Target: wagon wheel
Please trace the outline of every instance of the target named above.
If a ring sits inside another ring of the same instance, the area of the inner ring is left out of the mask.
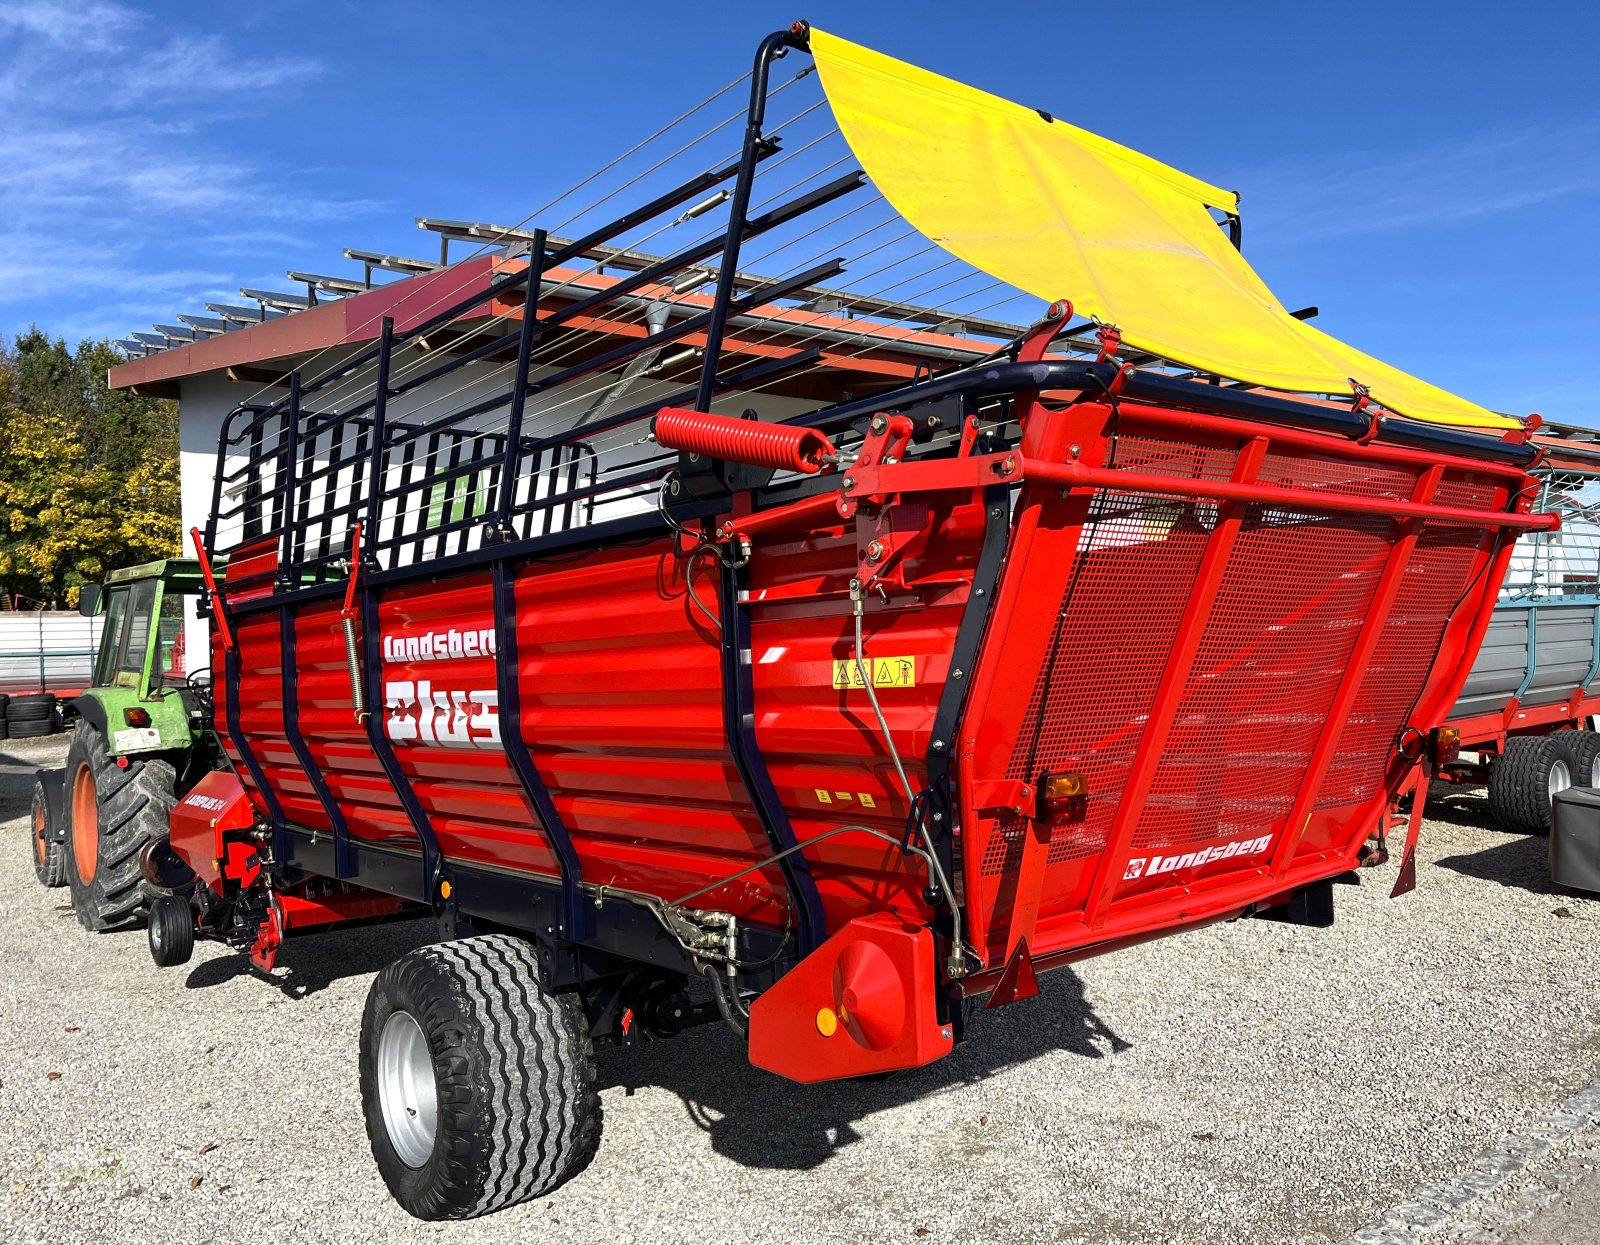
[[[1508,739],[1504,750],[1489,772],[1488,799],[1491,818],[1499,828],[1516,833],[1549,835],[1553,822],[1553,803],[1555,795],[1574,784],[1580,764],[1566,738],[1574,733],[1563,731],[1544,736],[1519,736]]]
[[[415,1217],[432,1220],[468,1218],[497,1211],[551,1191],[586,1167],[598,1145],[602,1116],[592,1047],[584,1014],[575,995],[552,996],[542,990],[533,946],[510,936],[491,934],[419,949],[388,966],[373,982],[364,1012],[360,1044],[360,1081],[366,1126],[374,1157],[391,1194]]]

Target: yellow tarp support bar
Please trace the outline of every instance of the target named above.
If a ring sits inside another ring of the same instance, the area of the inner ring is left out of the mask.
[[[1463,426],[1511,428],[1519,423],[1421,381],[1293,318],[1234,247],[1207,208],[1237,214],[1239,197],[1087,131],[812,28],[811,50],[842,133],[876,187],[907,221],[934,242],[977,268],[1044,300],[1069,299],[1079,313],[1116,325],[1128,344],[1201,371],[1278,390],[1347,396],[1353,379],[1389,410],[1418,419]]]

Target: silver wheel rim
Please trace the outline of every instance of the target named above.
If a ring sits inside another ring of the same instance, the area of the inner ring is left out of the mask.
[[[152,908],[148,922],[148,932],[151,949],[158,954],[162,951],[163,941],[159,916],[156,910]]]
[[[1571,775],[1567,763],[1563,760],[1557,759],[1551,765],[1547,779],[1548,787],[1548,794],[1552,801],[1559,792],[1569,789],[1572,785]]]
[[[380,1107],[387,1135],[397,1155],[409,1168],[422,1168],[432,1154],[436,1133],[437,1101],[434,1071],[426,1038],[416,1020],[406,1011],[395,1011],[385,1022],[379,1038],[377,1079]]]

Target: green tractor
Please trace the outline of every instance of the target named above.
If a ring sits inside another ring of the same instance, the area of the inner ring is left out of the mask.
[[[184,652],[184,623],[201,598],[202,578],[197,562],[170,558],[112,572],[103,585],[82,588],[78,610],[85,615],[104,613],[105,621],[90,687],[68,707],[75,720],[64,772],[39,772],[34,789],[35,874],[47,886],[69,885],[76,915],[85,928],[96,932],[143,921],[149,901],[159,892],[140,869],[146,845],[163,842],[174,801],[212,766],[215,746],[212,736],[208,654]]]

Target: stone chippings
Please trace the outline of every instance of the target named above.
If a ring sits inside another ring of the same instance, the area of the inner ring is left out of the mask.
[[[1564,1100],[1559,1108],[1536,1118],[1525,1131],[1509,1136],[1474,1157],[1471,1168],[1449,1182],[1423,1184],[1414,1191],[1413,1199],[1394,1205],[1377,1220],[1356,1230],[1348,1240],[1361,1243],[1408,1242],[1437,1239],[1458,1243],[1501,1242],[1528,1223],[1596,1168],[1600,1156],[1600,1081]],[[1592,1240],[1600,1241],[1600,1226],[1597,1222]]]
[[[546,1199],[482,1220],[438,1226],[414,1222],[390,1200],[369,1157],[356,1084],[356,1038],[368,983],[384,964],[434,936],[429,924],[407,923],[288,941],[272,980],[247,972],[239,956],[208,945],[183,969],[155,970],[140,932],[90,937],[62,910],[66,892],[38,889],[27,860],[26,801],[34,764],[61,764],[60,741],[11,741],[0,750],[0,1242],[229,1243],[596,1242],[1080,1242],[1084,1245],[1318,1245],[1448,1239],[1464,1206],[1515,1207],[1533,1177],[1513,1173],[1515,1137],[1549,1144],[1536,1166],[1542,1184],[1576,1165],[1600,1111],[1599,1066],[1590,983],[1600,980],[1600,901],[1549,894],[1541,842],[1491,832],[1459,794],[1436,803],[1423,840],[1418,891],[1391,902],[1392,866],[1337,887],[1337,924],[1325,931],[1250,920],[1169,938],[1044,976],[1042,998],[975,1016],[971,1040],[940,1064],[875,1083],[798,1087],[751,1068],[722,1025],[599,1057],[607,1132],[594,1165]]]

